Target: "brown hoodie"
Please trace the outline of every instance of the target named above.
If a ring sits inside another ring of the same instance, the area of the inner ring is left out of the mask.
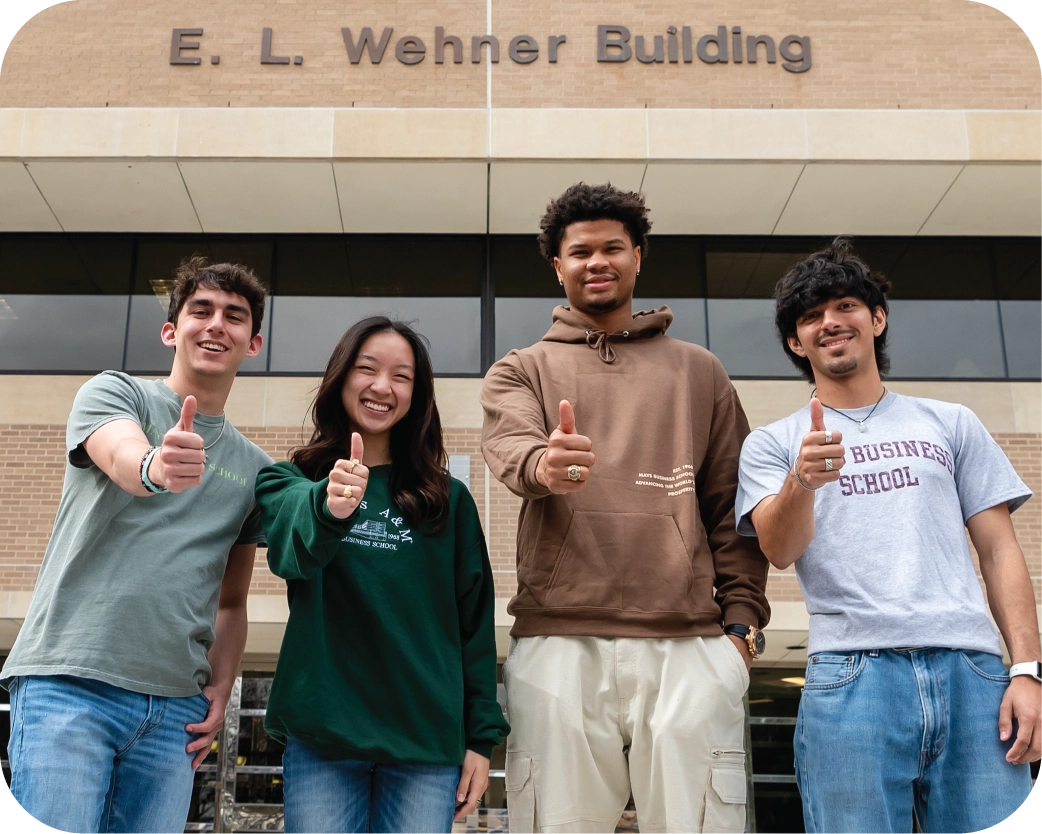
[[[674,316],[668,308],[636,313],[628,330],[606,334],[570,308],[557,306],[550,331],[534,346],[510,353],[488,370],[480,397],[485,415],[481,450],[493,474],[524,501],[520,512],[517,542],[518,591],[507,608],[515,617],[512,636],[573,635],[652,638],[721,635],[723,623],[765,626],[770,614],[765,591],[768,564],[754,539],[736,534],[734,508],[740,448],[750,429],[736,393],[720,362],[708,350],[664,335]],[[573,404],[577,432],[591,438],[596,461],[584,490],[555,496],[535,480],[536,467],[559,420],[559,402],[564,398]]]

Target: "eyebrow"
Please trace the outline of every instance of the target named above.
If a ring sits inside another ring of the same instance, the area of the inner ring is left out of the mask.
[[[578,241],[568,246],[568,251],[572,251],[576,248],[588,247],[592,245],[584,241]],[[619,238],[613,238],[604,242],[604,245],[619,243],[624,243],[623,239]]]
[[[210,299],[191,299],[186,306],[190,309],[194,307],[198,307],[212,309],[216,306]],[[246,314],[250,312],[249,308],[237,304],[232,303],[224,305],[224,310]]]
[[[375,364],[379,364],[379,360],[374,356],[367,354],[359,354],[356,361],[359,360],[366,360],[374,363]],[[406,363],[401,363],[393,367],[410,370],[410,371],[414,369],[412,364]]]

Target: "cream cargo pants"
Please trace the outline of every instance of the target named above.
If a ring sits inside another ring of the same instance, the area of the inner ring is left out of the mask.
[[[510,832],[612,832],[632,793],[640,831],[744,832],[746,792],[743,696],[750,680],[742,656],[728,637],[647,639],[550,636],[513,639],[503,671],[511,731],[507,746],[506,785]]]

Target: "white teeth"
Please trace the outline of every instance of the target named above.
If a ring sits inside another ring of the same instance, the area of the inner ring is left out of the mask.
[[[371,409],[382,412],[388,412],[390,409],[390,405],[376,403],[372,401],[367,400],[363,400],[363,405]]]
[[[204,342],[199,345],[205,349],[214,351],[223,352],[227,350],[227,348],[221,345],[214,343]]]

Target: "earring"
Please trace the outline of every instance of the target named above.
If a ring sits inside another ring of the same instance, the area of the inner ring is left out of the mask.
[[[638,276],[640,275],[640,271],[639,268],[636,272],[636,276]]]

